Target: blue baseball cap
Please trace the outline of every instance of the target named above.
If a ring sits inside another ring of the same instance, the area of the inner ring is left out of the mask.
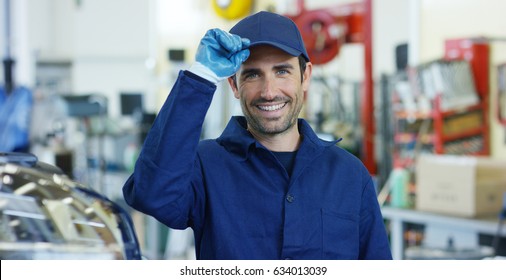
[[[238,35],[243,38],[248,38],[251,42],[250,46],[263,45],[270,45],[278,48],[296,57],[302,54],[306,61],[310,61],[300,32],[295,23],[290,19],[281,15],[264,11],[262,11],[245,18],[238,22],[230,31],[230,33]]]

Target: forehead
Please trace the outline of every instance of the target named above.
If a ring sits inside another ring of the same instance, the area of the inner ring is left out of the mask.
[[[250,55],[247,60],[242,65],[246,66],[252,65],[258,62],[282,63],[290,62],[297,63],[298,58],[287,53],[278,48],[268,45],[259,45],[257,46],[250,47]]]

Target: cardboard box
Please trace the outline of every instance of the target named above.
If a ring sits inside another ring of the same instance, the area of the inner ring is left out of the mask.
[[[506,160],[498,160],[485,157],[442,155],[423,155],[417,160],[416,173],[416,210],[427,211],[464,217],[473,217],[489,215],[498,215],[502,209],[503,201],[503,195],[506,191]]]

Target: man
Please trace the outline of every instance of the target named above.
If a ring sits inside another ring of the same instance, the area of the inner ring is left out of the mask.
[[[196,56],[196,61],[188,71],[182,71],[147,137],[133,173],[124,186],[123,191],[126,201],[135,208],[156,218],[167,226],[178,229],[193,228],[198,259],[390,259],[391,255],[385,229],[370,174],[359,160],[331,142],[319,140],[306,121],[298,118],[310,81],[312,68],[299,31],[294,23],[286,17],[267,12],[261,12],[241,20],[227,33],[218,29],[209,30],[201,41]],[[236,98],[240,100],[244,117],[233,117],[219,139],[199,141],[203,121],[218,83],[227,77]]]

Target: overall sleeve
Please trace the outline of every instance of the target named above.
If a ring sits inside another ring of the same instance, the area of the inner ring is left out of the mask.
[[[365,259],[380,260],[384,259],[388,260],[392,259],[390,248],[385,226],[380,209],[373,183],[371,176],[367,175],[366,184],[363,190],[362,196],[360,220],[360,252],[359,259]]]
[[[202,215],[203,209],[204,194],[199,164],[197,158],[197,149],[204,119],[216,89],[215,85],[187,71],[179,73],[178,78],[147,136],[135,166],[134,171],[123,187],[123,194],[127,203],[134,208],[157,219],[171,228],[183,229],[189,226]]]

